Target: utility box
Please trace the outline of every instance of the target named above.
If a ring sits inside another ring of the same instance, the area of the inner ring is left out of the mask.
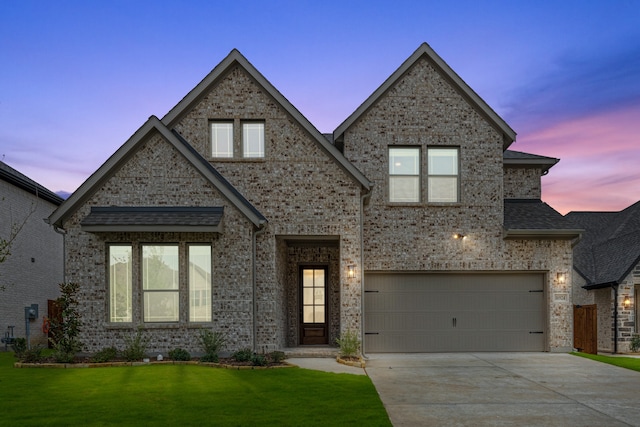
[[[38,304],[31,304],[31,306],[29,306],[25,307],[25,319],[34,320],[38,318]]]

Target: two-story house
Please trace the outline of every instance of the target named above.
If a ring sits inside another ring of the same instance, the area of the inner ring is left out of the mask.
[[[353,330],[363,337],[365,352],[492,351],[566,351],[572,347],[570,274],[572,266],[572,241],[580,234],[540,198],[540,179],[557,160],[508,150],[516,134],[427,44],[423,44],[330,136],[323,135],[235,49],[160,120],[153,116],[50,217],[51,223],[66,231],[66,280],[81,283],[82,340],[88,352],[121,343],[140,326],[151,336],[151,352],[165,352],[178,346],[197,352],[196,334],[202,327],[228,334],[231,350],[246,347],[261,351],[308,345],[333,345],[342,331]]]

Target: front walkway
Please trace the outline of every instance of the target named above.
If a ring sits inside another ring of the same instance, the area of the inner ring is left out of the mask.
[[[437,354],[370,354],[366,369],[378,392],[394,426],[438,425],[473,426],[640,426],[640,373],[568,354],[548,353],[443,353]]]

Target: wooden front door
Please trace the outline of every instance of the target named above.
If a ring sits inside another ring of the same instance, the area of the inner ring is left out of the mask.
[[[327,311],[327,266],[300,267],[300,317],[301,321],[300,330],[300,345],[311,345],[328,344]]]
[[[574,348],[581,352],[593,354],[597,354],[597,305],[576,305],[574,308]]]

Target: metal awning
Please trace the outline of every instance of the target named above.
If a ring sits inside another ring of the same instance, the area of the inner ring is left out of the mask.
[[[222,231],[222,225],[223,207],[183,207],[162,206],[158,207],[92,207],[90,213],[81,222],[82,231],[93,232],[214,232],[218,233]]]

